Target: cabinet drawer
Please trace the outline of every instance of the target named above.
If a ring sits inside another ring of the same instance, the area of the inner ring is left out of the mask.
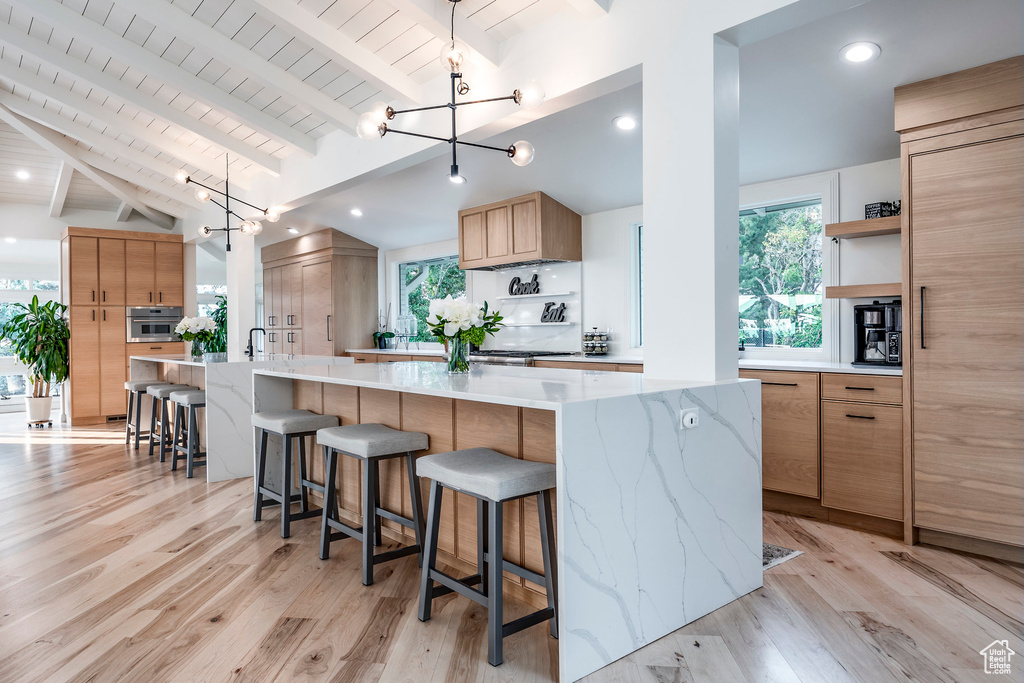
[[[762,380],[762,486],[766,489],[815,498],[819,498],[819,373],[740,370],[740,377]]]
[[[355,363],[373,363],[377,362],[377,355],[373,354],[350,354],[353,359]]]
[[[538,360],[534,362],[534,367],[542,368],[580,370],[591,371],[616,371],[616,365],[607,363],[576,361],[546,361]]]
[[[136,342],[127,344],[127,356],[166,355],[177,355],[185,353],[185,342],[169,342],[147,343]]]
[[[616,369],[620,372],[643,373],[644,369],[643,364],[618,364]]]
[[[902,404],[902,377],[890,376],[822,373],[821,378],[821,391],[823,399],[876,403],[895,404]]]
[[[903,520],[902,407],[896,406],[830,401],[822,401],[822,504],[828,507],[897,520]]]

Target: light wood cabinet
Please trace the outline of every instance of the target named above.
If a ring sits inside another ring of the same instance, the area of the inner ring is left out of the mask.
[[[126,397],[124,385],[126,378],[124,371],[127,362],[126,351],[126,320],[124,307],[100,307],[99,312],[100,323],[99,328],[99,369],[100,373],[99,392],[99,407],[101,416],[126,414]]]
[[[304,340],[303,353],[311,355],[334,355],[332,321],[333,310],[332,283],[332,265],[328,260],[323,262],[300,266],[301,282],[298,287],[299,296],[301,303],[300,322],[308,333]]]
[[[578,261],[582,259],[581,216],[541,192],[536,192],[500,202],[459,211],[459,241],[460,267],[464,269],[491,268],[535,261]]]
[[[819,390],[817,373],[769,371],[759,370],[740,370],[740,377],[762,380],[762,486],[766,489],[819,499]]]
[[[822,399],[875,403],[902,404],[902,378],[898,376],[868,375],[832,373],[822,373],[821,378],[821,395]]]
[[[155,280],[154,287],[154,303],[164,306],[181,307],[184,303],[183,244],[173,242],[155,242],[154,247],[155,266],[154,271]]]
[[[126,301],[128,306],[147,306],[156,304],[155,289],[155,250],[153,242],[140,240],[125,240],[126,273]]]
[[[75,306],[93,306],[98,302],[99,278],[98,267],[99,263],[98,246],[98,238],[76,236],[69,238],[69,263],[71,276],[70,281],[65,283],[68,305]]]
[[[125,241],[121,239],[114,239],[100,238],[98,242],[98,283],[99,287],[98,302],[101,306],[125,306],[126,269]]]
[[[101,416],[99,396],[100,390],[100,319],[98,307],[72,305],[69,309],[69,324],[71,331],[69,346],[70,356],[70,402],[72,421]]]

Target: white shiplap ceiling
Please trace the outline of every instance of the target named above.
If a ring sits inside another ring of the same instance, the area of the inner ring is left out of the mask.
[[[356,117],[378,98],[405,104],[418,102],[420,85],[439,75],[438,55],[448,30],[448,2],[439,0],[0,0],[0,202],[50,204],[63,160],[70,180],[64,206],[116,211],[127,217],[127,206],[168,227],[195,203],[191,193],[173,181],[174,171],[184,168],[198,181],[215,186],[223,180],[226,157],[230,159],[232,182],[247,186],[256,173],[279,174],[281,160],[293,154],[316,155],[318,139],[336,130],[353,131]],[[572,6],[565,0],[461,0],[457,7],[456,33],[484,62],[499,63],[501,42]],[[30,181],[19,181],[12,173],[23,168],[32,174]]]

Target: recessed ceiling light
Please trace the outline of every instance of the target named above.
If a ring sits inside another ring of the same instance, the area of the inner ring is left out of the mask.
[[[873,61],[879,57],[881,50],[877,44],[870,42],[856,42],[846,45],[841,49],[840,54],[846,61],[853,63],[863,63]]]
[[[299,233],[299,229],[294,227],[290,227],[286,230],[291,234],[297,234]]]
[[[353,208],[350,212],[352,216],[357,217],[361,217],[364,215],[362,210],[358,208]]]
[[[31,174],[25,170],[18,170],[16,173],[16,177],[20,180],[27,180],[31,178]]]
[[[5,242],[9,244],[13,244],[17,242],[17,239],[13,237],[5,237]]]
[[[635,129],[637,126],[637,121],[634,117],[626,115],[628,116],[620,116],[613,119],[615,126],[621,130],[627,131]]]

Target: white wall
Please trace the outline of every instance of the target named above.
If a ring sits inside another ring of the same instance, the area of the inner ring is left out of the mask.
[[[634,255],[633,226],[643,223],[643,205],[639,205],[590,215],[583,216],[583,266],[582,279],[583,301],[583,330],[596,326],[601,330],[609,329],[611,333],[609,353],[613,355],[640,356],[641,350],[632,346]]]

